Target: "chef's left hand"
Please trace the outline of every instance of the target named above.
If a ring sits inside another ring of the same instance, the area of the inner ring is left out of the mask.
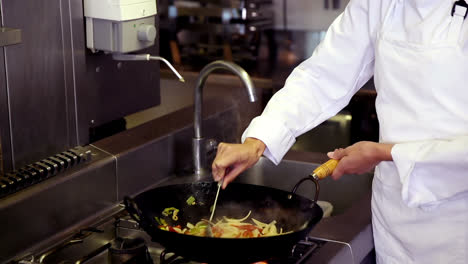
[[[382,161],[392,161],[391,150],[394,144],[388,144],[365,141],[360,141],[346,148],[341,148],[327,154],[329,158],[340,160],[337,166],[331,175],[334,180],[338,179],[345,174],[359,174],[367,172],[371,170]]]

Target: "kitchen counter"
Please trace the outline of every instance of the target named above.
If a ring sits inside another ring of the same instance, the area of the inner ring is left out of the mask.
[[[372,253],[374,246],[373,241],[371,221],[371,191],[363,197],[353,206],[349,210],[343,214],[329,218],[323,218],[312,231],[309,236],[315,239],[326,241],[335,242],[337,243],[327,243],[314,256],[314,260],[318,263],[360,263],[364,262],[367,256]],[[350,257],[355,262],[349,262]]]

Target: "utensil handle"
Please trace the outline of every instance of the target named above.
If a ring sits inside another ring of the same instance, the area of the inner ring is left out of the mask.
[[[313,173],[312,177],[320,179],[323,179],[331,175],[336,167],[337,167],[339,160],[331,159],[329,160],[318,167],[313,171]]]

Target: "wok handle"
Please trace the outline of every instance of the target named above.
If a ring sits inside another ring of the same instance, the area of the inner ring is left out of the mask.
[[[128,196],[125,196],[123,200],[127,211],[128,211],[131,217],[141,225],[141,223],[143,215],[141,211],[138,207],[136,203],[133,199]]]
[[[310,181],[314,182],[316,188],[315,189],[315,194],[314,198],[313,203],[315,203],[319,200],[318,199],[320,188],[319,184],[318,179],[315,178],[310,175],[309,176],[302,179],[294,186],[292,191],[290,192],[293,194],[295,194],[298,188],[303,182],[307,180],[312,180]]]
[[[326,178],[327,177],[331,175],[336,167],[337,167],[339,161],[334,159],[331,159],[329,160],[318,167],[314,170],[312,175],[311,176],[317,179],[317,180]]]

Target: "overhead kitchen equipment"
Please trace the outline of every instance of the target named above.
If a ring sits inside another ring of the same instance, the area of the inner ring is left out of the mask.
[[[124,53],[137,51],[154,45],[156,36],[155,17],[157,13],[156,0],[110,0],[106,1],[98,0],[84,0],[84,15],[86,19],[86,46],[93,51],[99,50],[112,53]]]
[[[185,82],[183,78],[171,64],[165,59],[159,56],[147,54],[129,54],[123,55],[124,53],[135,52],[154,45],[157,33],[155,25],[155,18],[157,13],[156,0],[114,0],[110,1],[94,0],[84,0],[84,15],[86,18],[86,43],[87,47],[94,52],[101,51],[113,54],[113,59],[123,61],[143,61],[158,60],[162,61],[171,69],[181,82]]]

